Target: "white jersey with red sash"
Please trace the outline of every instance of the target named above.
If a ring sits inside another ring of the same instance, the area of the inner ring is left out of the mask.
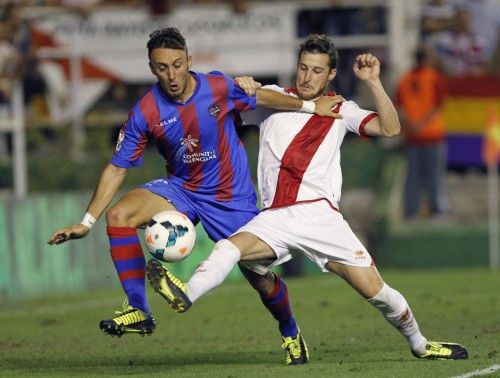
[[[340,147],[346,133],[350,131],[364,137],[364,128],[367,122],[378,115],[374,112],[362,109],[353,101],[346,101],[336,106],[336,110],[342,115],[343,119],[336,119],[299,112],[276,112],[264,119],[260,124],[260,144],[258,164],[258,184],[263,209],[289,206],[297,203],[310,202],[324,199],[328,201],[331,207],[338,209],[341,196],[342,176],[340,162]],[[297,97],[293,90],[281,88],[273,85],[264,87]],[[336,95],[331,91],[328,95]]]

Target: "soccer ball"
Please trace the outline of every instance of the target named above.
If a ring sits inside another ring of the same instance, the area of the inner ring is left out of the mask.
[[[193,249],[196,241],[196,235],[194,226],[188,217],[181,213],[176,211],[165,211],[155,215],[149,222],[145,230],[145,240],[148,251],[156,258],[165,262],[175,262],[180,261],[187,257]]]

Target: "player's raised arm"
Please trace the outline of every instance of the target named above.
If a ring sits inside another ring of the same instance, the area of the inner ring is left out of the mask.
[[[378,59],[371,54],[362,54],[357,56],[353,66],[353,71],[355,75],[367,85],[373,97],[378,115],[366,124],[365,131],[366,135],[393,137],[400,133],[401,127],[395,107],[391,100],[385,91],[379,77],[380,73],[380,63]]]
[[[110,163],[104,169],[101,174],[99,181],[87,208],[86,214],[80,223],[67,226],[54,232],[47,244],[60,244],[71,239],[77,239],[85,237],[89,232],[91,228],[96,221],[102,214],[110,203],[126,176],[127,169],[118,167]]]

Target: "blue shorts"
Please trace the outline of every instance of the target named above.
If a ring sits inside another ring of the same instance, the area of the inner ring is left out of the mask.
[[[165,179],[159,179],[149,182],[141,187],[164,198],[170,202],[175,207],[177,211],[184,213],[195,225],[200,221],[207,234],[213,241],[217,241],[227,238],[235,232],[241,227],[245,225],[260,212],[256,205],[256,197],[255,193],[247,198],[241,200],[227,201],[219,201],[213,196],[202,195],[182,188],[177,185],[170,183]]]

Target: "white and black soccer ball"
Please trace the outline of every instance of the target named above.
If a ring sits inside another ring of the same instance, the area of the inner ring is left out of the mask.
[[[176,211],[165,211],[155,215],[149,222],[145,230],[145,240],[148,251],[156,258],[165,262],[175,262],[180,261],[187,257],[193,250],[196,240],[196,234],[194,225],[186,215]]]

